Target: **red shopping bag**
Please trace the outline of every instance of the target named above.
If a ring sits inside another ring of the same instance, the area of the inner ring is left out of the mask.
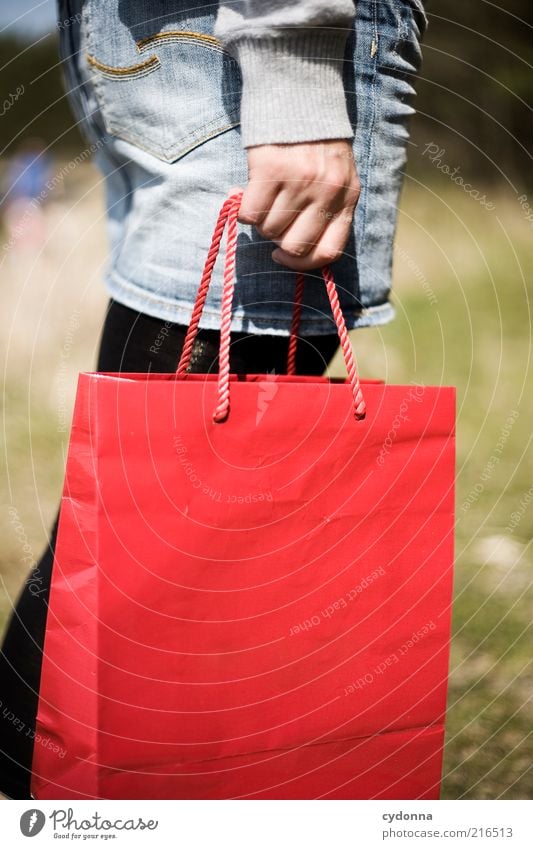
[[[287,375],[229,375],[230,320],[239,196],[232,196],[222,208],[177,374],[80,374],[68,455],[44,649],[37,732],[48,744],[35,747],[32,784],[34,798],[311,799],[435,799],[439,794],[447,680],[453,550],[454,470],[454,388],[415,385],[393,386],[359,380],[330,271],[322,269],[348,372],[347,381],[294,375],[294,355],[302,280],[299,276]],[[218,376],[185,373],[225,223],[228,227]]]

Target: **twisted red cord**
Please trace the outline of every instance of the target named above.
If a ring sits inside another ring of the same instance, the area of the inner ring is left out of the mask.
[[[228,230],[223,279],[222,313],[221,320],[217,406],[213,415],[214,422],[223,422],[229,413],[229,392],[231,328],[232,305],[235,281],[235,259],[237,239],[237,219],[242,197],[242,191],[228,197],[221,208],[204,268],[200,284],[177,370],[177,374],[184,374],[188,369],[195,339],[225,226],[228,225]],[[352,391],[356,419],[364,418],[366,410],[358,376],[356,363],[332,275],[328,266],[323,266],[322,272],[336,325]],[[293,315],[290,334],[287,367],[287,374],[295,374],[295,359],[305,279],[304,274],[298,273],[296,282]]]
[[[323,266],[322,273],[324,278],[333,316],[336,324],[340,341],[342,351],[347,370],[349,382],[351,386],[354,403],[354,409],[356,418],[360,419],[364,418],[366,411],[366,406],[363,397],[352,347],[346,327],[332,274],[328,266]]]
[[[296,355],[298,339],[298,332],[300,323],[303,294],[305,282],[305,275],[301,273],[297,273],[294,298],[294,306],[289,341],[287,363],[287,374],[292,375],[296,375]]]
[[[221,240],[225,227],[229,212],[233,205],[235,196],[231,196],[224,202],[219,213],[212,239],[205,263],[190,322],[183,346],[176,374],[185,374],[189,366],[194,343],[209,287],[214,266],[219,252]]]
[[[230,330],[235,277],[235,261],[237,237],[237,218],[242,195],[233,196],[233,202],[229,208],[227,222],[228,230],[227,234],[226,253],[223,280],[223,292],[221,314],[218,391],[218,403],[213,415],[214,422],[223,422],[229,413],[230,344],[231,344]]]

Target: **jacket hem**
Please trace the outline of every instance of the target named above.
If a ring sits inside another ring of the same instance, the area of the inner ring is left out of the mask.
[[[173,324],[189,325],[193,306],[190,302],[148,291],[122,278],[111,270],[105,278],[106,291],[113,300],[133,310]],[[290,331],[291,318],[277,318],[267,313],[245,313],[242,307],[237,307],[233,313],[230,328],[232,332],[247,332],[259,335],[289,335]],[[394,306],[387,300],[382,303],[363,308],[357,311],[343,311],[346,326],[349,330],[386,324],[393,320],[396,314]],[[302,314],[300,329],[300,336],[322,335],[336,333],[333,318],[310,318]],[[220,311],[205,305],[199,327],[218,330],[220,326]]]

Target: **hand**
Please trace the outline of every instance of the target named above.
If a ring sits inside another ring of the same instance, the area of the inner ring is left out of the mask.
[[[360,192],[360,185],[354,161],[351,141],[343,139],[301,143],[264,145],[247,148],[249,181],[244,191],[238,218],[242,223],[253,224],[261,235],[279,245],[272,253],[272,259],[296,271],[309,270],[337,260],[342,254],[349,236],[354,211]]]

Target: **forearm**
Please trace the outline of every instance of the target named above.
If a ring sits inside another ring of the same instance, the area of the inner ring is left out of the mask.
[[[353,132],[347,113],[343,81],[343,63],[346,41],[352,25],[355,12],[354,0],[298,0],[291,2],[276,0],[242,0],[238,2],[221,0],[214,33],[240,64],[243,81],[243,92],[241,106],[241,130],[244,147],[263,144],[286,143],[353,137]]]

